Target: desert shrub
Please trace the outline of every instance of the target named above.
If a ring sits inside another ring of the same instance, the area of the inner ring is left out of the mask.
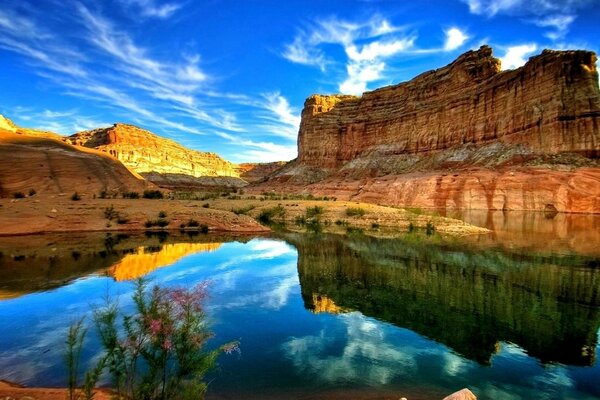
[[[160,219],[153,220],[149,220],[145,221],[144,226],[145,228],[159,227],[163,228],[169,225],[169,221],[165,219],[159,218]]]
[[[210,208],[210,204],[209,203],[205,203],[201,206],[204,208]]]
[[[323,207],[319,206],[313,206],[315,207],[310,207],[306,208],[306,210],[305,214],[307,218],[314,218],[319,216],[323,214],[324,210]]]
[[[99,193],[98,198],[103,199],[105,199],[109,197],[108,194],[109,193],[105,190],[103,190]]]
[[[158,217],[161,218],[165,218],[167,215],[165,211],[161,211],[158,213]]]
[[[81,196],[76,192],[74,192],[71,196],[71,200],[76,201],[77,201],[81,200]]]
[[[426,235],[429,236],[433,235],[433,234],[435,231],[435,227],[432,221],[428,221],[426,225]]]
[[[126,224],[129,222],[129,219],[126,217],[122,215],[119,215],[116,220],[117,224],[121,225]]]
[[[408,231],[409,233],[413,233],[416,229],[415,225],[411,222],[410,222],[408,226]]]
[[[122,195],[123,198],[134,199],[139,199],[140,196],[138,192],[132,191],[130,192],[124,192]]]
[[[94,398],[93,388],[104,371],[109,375],[115,392],[115,398],[156,400],[177,399],[202,399],[208,387],[203,378],[215,365],[217,357],[221,354],[239,351],[238,342],[231,342],[210,350],[205,349],[206,343],[213,335],[209,328],[203,306],[206,295],[206,284],[201,284],[191,289],[183,288],[167,288],[156,286],[149,289],[145,281],[139,279],[133,297],[135,310],[131,315],[120,311],[116,303],[108,301],[105,307],[94,310],[94,323],[103,351],[100,360],[92,370],[88,371],[80,391],[88,399]],[[67,336],[67,352],[65,358],[69,372],[68,382],[71,399],[80,398],[76,392],[78,371],[82,347],[87,328],[80,322],[71,327]],[[91,389],[86,394],[86,387]]]
[[[37,193],[35,189],[31,188],[30,190],[29,188],[28,194],[30,197],[35,195]]]
[[[118,217],[118,212],[114,210],[114,208],[111,204],[111,206],[105,208],[104,211],[104,215],[105,219],[112,220]]]
[[[286,211],[284,207],[280,205],[276,206],[271,208],[265,209],[261,211],[257,218],[261,223],[267,224],[273,222],[273,219],[278,218],[285,218]]]
[[[232,209],[232,212],[237,215],[244,215],[248,213],[250,211],[256,207],[253,205],[248,205],[248,206],[236,209]]]
[[[352,227],[347,227],[346,229],[346,233],[349,235],[360,235],[364,234],[364,230],[362,228]]]
[[[13,194],[13,198],[18,199],[25,198],[25,194],[22,192],[14,192]]]
[[[366,212],[363,208],[357,207],[348,207],[346,210],[346,215],[350,217],[352,217],[356,216],[361,217],[365,215],[367,213]]]
[[[340,221],[339,219],[335,221],[335,224],[339,226],[347,225],[347,221],[341,220]]]
[[[191,219],[187,222],[187,226],[190,227],[198,227],[200,226],[199,222],[193,219]]]
[[[162,199],[164,198],[163,193],[159,190],[145,190],[143,193],[143,198],[150,199]]]
[[[204,224],[201,224],[199,227],[199,231],[202,233],[207,233],[209,232],[209,228],[208,225]]]
[[[372,223],[371,226],[372,229],[376,230],[380,228],[380,225],[377,223]]]

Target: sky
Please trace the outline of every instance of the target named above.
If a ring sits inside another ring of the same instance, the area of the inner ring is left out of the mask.
[[[215,152],[231,162],[264,162],[296,158],[297,133],[304,100],[312,94],[355,94],[408,80],[423,72],[446,65],[464,52],[488,43],[504,69],[517,68],[544,49],[586,49],[598,52],[600,33],[600,0],[449,0],[443,1],[355,0],[0,0],[0,113],[21,126],[49,130],[66,135],[119,122],[133,124],[197,150]]]

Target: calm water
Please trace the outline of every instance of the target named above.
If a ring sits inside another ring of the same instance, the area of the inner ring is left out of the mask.
[[[238,238],[206,236],[128,237],[104,234],[0,239],[0,378],[29,385],[65,386],[65,372],[62,362],[64,336],[68,325],[81,316],[89,316],[91,304],[101,304],[107,294],[119,298],[122,307],[130,307],[131,279],[146,274],[156,283],[189,286],[208,279],[211,283],[209,311],[216,336],[214,344],[240,339],[242,354],[221,357],[219,371],[212,375],[209,393],[211,398],[311,398],[344,394],[359,397],[407,396],[411,399],[440,399],[452,391],[468,386],[482,399],[600,399],[600,367],[597,362],[600,308],[600,243],[578,243],[597,239],[588,235],[598,220],[572,223],[562,230],[547,227],[565,222],[541,219],[534,223],[537,234],[519,224],[496,226],[496,234],[462,241],[423,240],[410,236],[405,239],[379,239],[363,236],[315,235],[283,233],[266,238]],[[84,357],[90,361],[99,351],[93,334],[88,340]]]

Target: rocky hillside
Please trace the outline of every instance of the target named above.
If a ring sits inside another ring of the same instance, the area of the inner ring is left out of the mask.
[[[236,170],[241,178],[250,183],[257,183],[263,181],[267,177],[282,168],[288,162],[282,161],[276,161],[278,162],[256,163],[241,163],[236,166]]]
[[[58,194],[62,193],[71,194],[76,191],[81,194],[97,194],[103,191],[141,191],[148,187],[144,180],[130,171],[117,160],[109,155],[95,150],[78,148],[51,137],[35,136],[30,135],[28,130],[22,130],[0,115],[0,176],[0,197],[9,197],[18,192],[28,194],[30,190],[40,193]]]
[[[595,53],[585,51],[544,51],[519,69],[500,72],[500,60],[493,57],[491,48],[483,46],[477,51],[469,51],[446,67],[424,73],[407,82],[365,93],[360,97],[335,95],[331,96],[314,95],[306,99],[298,139],[298,158],[274,174],[259,190],[296,191],[300,189],[314,193],[394,205],[433,208],[550,210],[600,213],[600,95]]]
[[[73,145],[96,149],[110,154],[118,159],[128,167],[160,186],[171,187],[207,186],[218,185],[242,186],[246,183],[239,178],[239,173],[235,170],[235,165],[223,159],[216,154],[191,150],[171,140],[160,137],[146,130],[128,124],[116,124],[111,127],[80,132],[66,138],[67,142]]]

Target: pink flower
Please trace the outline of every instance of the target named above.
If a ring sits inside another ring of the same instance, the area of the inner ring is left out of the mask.
[[[172,349],[172,344],[171,340],[167,338],[163,343],[162,346],[163,349],[169,351]]]
[[[161,321],[159,320],[151,320],[150,325],[150,330],[151,334],[155,336],[156,335],[160,332],[162,325]]]

